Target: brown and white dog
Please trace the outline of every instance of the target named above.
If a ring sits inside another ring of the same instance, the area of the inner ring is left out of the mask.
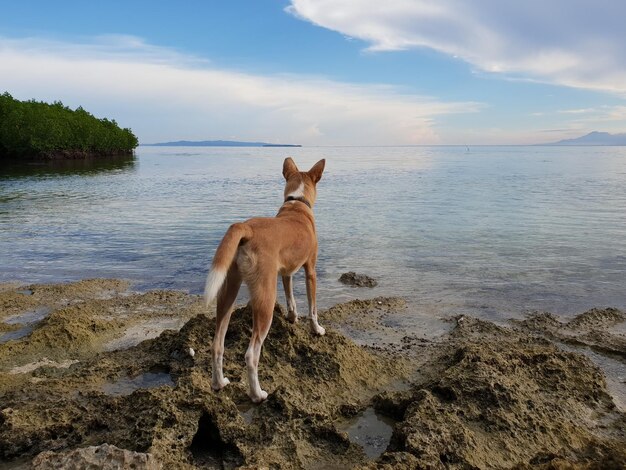
[[[312,209],[316,199],[316,186],[324,170],[325,160],[320,160],[307,172],[300,172],[291,158],[286,158],[283,165],[283,175],[286,180],[284,203],[274,218],[254,218],[230,226],[217,249],[205,284],[205,299],[207,307],[217,296],[216,327],[212,350],[212,388],[217,392],[230,382],[223,374],[224,340],[236,297],[243,280],[249,288],[253,319],[252,336],[245,356],[249,382],[249,397],[257,403],[267,399],[267,392],[261,389],[258,378],[258,365],[261,348],[270,328],[277,294],[277,276],[281,274],[288,307],[288,318],[292,323],[297,320],[296,305],[292,289],[292,276],[304,265],[305,272],[310,324],[314,334],[324,335],[325,331],[318,323],[316,304],[316,266],[318,247],[314,217]]]

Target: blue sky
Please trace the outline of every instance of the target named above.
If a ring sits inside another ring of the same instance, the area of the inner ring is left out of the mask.
[[[626,133],[626,34],[621,21],[626,17],[626,2],[567,0],[512,2],[489,0],[393,0],[193,1],[179,2],[137,1],[41,1],[4,2],[0,19],[0,88],[21,99],[60,100],[72,107],[80,105],[97,115],[110,117],[133,129],[144,143],[168,140],[230,139],[323,145],[464,144],[517,144],[547,142],[577,136],[593,130]]]

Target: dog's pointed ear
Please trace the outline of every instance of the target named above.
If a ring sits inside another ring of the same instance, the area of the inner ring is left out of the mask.
[[[314,182],[315,183],[317,183],[321,178],[325,165],[325,159],[323,159],[319,161],[308,171],[308,173]]]
[[[283,168],[283,175],[286,180],[293,174],[299,172],[299,171],[295,163],[291,157],[287,157],[284,161]]]

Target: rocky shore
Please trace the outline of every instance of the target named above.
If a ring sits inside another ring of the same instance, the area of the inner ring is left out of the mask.
[[[624,313],[614,309],[592,310],[567,321],[543,312],[503,326],[461,315],[451,319],[449,331],[438,338],[421,338],[393,328],[390,319],[412,314],[403,299],[385,298],[351,301],[320,313],[320,321],[328,328],[326,337],[311,336],[305,321],[290,325],[278,304],[260,362],[260,379],[270,394],[266,402],[253,406],[246,395],[244,356],[251,329],[250,310],[243,306],[234,313],[226,339],[225,371],[232,383],[217,394],[210,389],[210,346],[214,325],[197,296],[171,291],[132,292],[123,280],[90,280],[69,284],[21,286],[5,285],[0,288],[0,459],[6,468],[55,468],[94,465],[98,468],[506,468],[624,468],[626,464],[626,413],[601,370],[590,359],[572,348],[583,347],[623,364],[626,360]]]

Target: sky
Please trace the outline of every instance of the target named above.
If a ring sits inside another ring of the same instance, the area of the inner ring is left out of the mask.
[[[159,0],[57,1],[0,1],[0,92],[8,91],[14,98],[59,101],[73,108],[81,106],[99,117],[108,117],[133,130],[143,143],[183,140],[234,140],[311,145],[421,145],[536,144],[580,136],[593,130],[626,133],[626,2],[619,0],[295,0],[163,1]]]

